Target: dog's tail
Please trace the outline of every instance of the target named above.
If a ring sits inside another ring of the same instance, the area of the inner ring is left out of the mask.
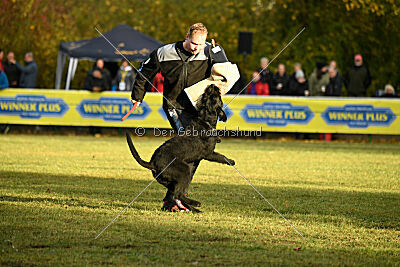
[[[127,141],[130,149],[131,153],[138,163],[142,166],[153,171],[155,171],[155,169],[153,165],[149,162],[142,160],[134,146],[131,138],[128,132],[126,132]]]

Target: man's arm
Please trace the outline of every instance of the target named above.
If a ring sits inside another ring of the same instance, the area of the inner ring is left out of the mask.
[[[142,102],[145,94],[146,93],[145,89],[145,85],[147,81],[148,81],[152,82],[155,76],[160,70],[160,68],[157,56],[157,49],[151,53],[149,58],[145,61],[142,64],[136,75],[135,83],[134,83],[131,95],[132,100],[139,101],[137,102]]]
[[[229,62],[229,60],[228,60],[224,50],[223,49],[219,44],[216,44],[212,42],[212,43],[207,46],[206,47],[206,53],[207,55],[208,53],[212,60],[212,64],[218,63],[222,63]]]
[[[21,72],[29,74],[29,73],[33,73],[35,71],[35,67],[34,64],[30,64],[26,66],[25,67],[21,65],[17,62],[16,63],[17,68],[21,71]]]

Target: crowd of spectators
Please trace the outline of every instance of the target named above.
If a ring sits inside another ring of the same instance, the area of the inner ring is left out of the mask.
[[[247,89],[247,94],[252,95],[270,95],[293,96],[344,96],[343,85],[347,88],[347,96],[352,97],[365,97],[369,86],[371,85],[371,76],[368,67],[364,64],[362,55],[357,53],[354,57],[354,63],[343,76],[339,72],[336,61],[332,60],[329,65],[325,62],[321,61],[316,62],[315,67],[307,79],[304,71],[300,63],[295,63],[293,73],[289,75],[284,64],[280,63],[275,74],[268,69],[268,59],[264,57],[260,59],[260,68],[252,74],[252,79]],[[388,97],[396,97],[396,93],[394,87],[388,83],[382,93],[378,91],[377,96]]]
[[[343,88],[346,87],[346,95],[350,97],[365,97],[369,86],[371,85],[371,76],[368,68],[364,63],[361,53],[354,56],[354,64],[343,74],[339,72],[337,62],[333,60],[328,64],[322,61],[316,62],[315,67],[307,78],[307,76],[300,63],[295,63],[291,74],[288,74],[286,67],[283,63],[279,64],[275,74],[268,67],[269,60],[263,56],[260,61],[260,68],[252,73],[251,82],[244,88],[232,89],[230,93],[234,93],[243,92],[249,95],[270,95],[293,96],[341,96],[345,95]],[[105,67],[105,63],[103,59],[99,58],[88,72],[83,85],[84,89],[94,92],[109,91],[130,91],[134,83],[136,72],[126,59],[122,60],[117,72],[113,72],[115,77],[112,76],[109,70]],[[14,52],[9,51],[4,59],[4,51],[0,49],[0,89],[9,88],[35,88],[38,72],[38,68],[32,52],[26,52],[24,59],[24,65],[22,65],[15,60]],[[145,86],[148,92],[163,92],[164,77],[158,72],[153,81]],[[386,84],[383,90],[377,90],[376,96],[389,97],[396,97],[396,90],[392,85]],[[244,83],[243,79],[237,83],[236,86],[242,87]]]
[[[4,55],[4,51],[0,48],[0,89],[9,88],[36,88],[36,80],[38,72],[38,68],[34,60],[33,52],[26,52],[24,59],[24,66],[23,66],[15,60],[14,52],[9,51],[5,60],[3,62]]]

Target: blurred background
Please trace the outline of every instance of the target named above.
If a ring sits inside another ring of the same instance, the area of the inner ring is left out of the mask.
[[[253,71],[259,68],[260,58],[265,57],[271,59],[306,25],[306,29],[297,40],[268,67],[275,72],[279,63],[285,63],[287,70],[292,70],[295,62],[301,62],[307,76],[312,72],[318,60],[337,60],[339,70],[343,73],[352,65],[354,54],[360,53],[371,72],[372,84],[368,90],[368,95],[373,96],[376,90],[389,83],[397,88],[400,84],[400,73],[397,61],[400,57],[400,2],[393,0],[332,0],[328,1],[310,0],[251,0],[227,0],[179,1],[121,0],[117,1],[105,0],[1,0],[0,23],[1,27],[0,48],[6,51],[14,50],[16,60],[22,62],[25,52],[33,51],[39,71],[36,88],[54,88],[57,55],[60,42],[87,39],[98,36],[94,28],[96,26],[104,33],[117,25],[124,23],[164,43],[169,43],[184,39],[189,26],[196,22],[203,22],[209,30],[208,40],[213,38],[222,45],[231,61],[238,64],[243,75],[249,80]],[[247,55],[245,61],[243,55],[238,54],[238,34],[241,31],[253,32],[253,41],[252,54]],[[81,61],[71,88],[76,89],[83,88],[84,79],[93,62]]]

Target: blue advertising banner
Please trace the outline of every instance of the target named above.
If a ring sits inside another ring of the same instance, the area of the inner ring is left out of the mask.
[[[226,95],[222,98],[225,104],[224,109],[228,118],[226,123],[218,123],[217,129],[250,131],[283,132],[338,133],[374,134],[385,134],[400,135],[400,99],[368,98],[291,97],[267,96],[242,96]],[[82,90],[76,91],[29,89],[6,89],[0,91],[0,124],[64,125],[69,126],[132,127],[170,129],[170,125],[162,108],[163,96],[157,93],[147,93],[142,104],[124,122],[120,119],[131,109],[130,92],[110,92],[94,93]]]

